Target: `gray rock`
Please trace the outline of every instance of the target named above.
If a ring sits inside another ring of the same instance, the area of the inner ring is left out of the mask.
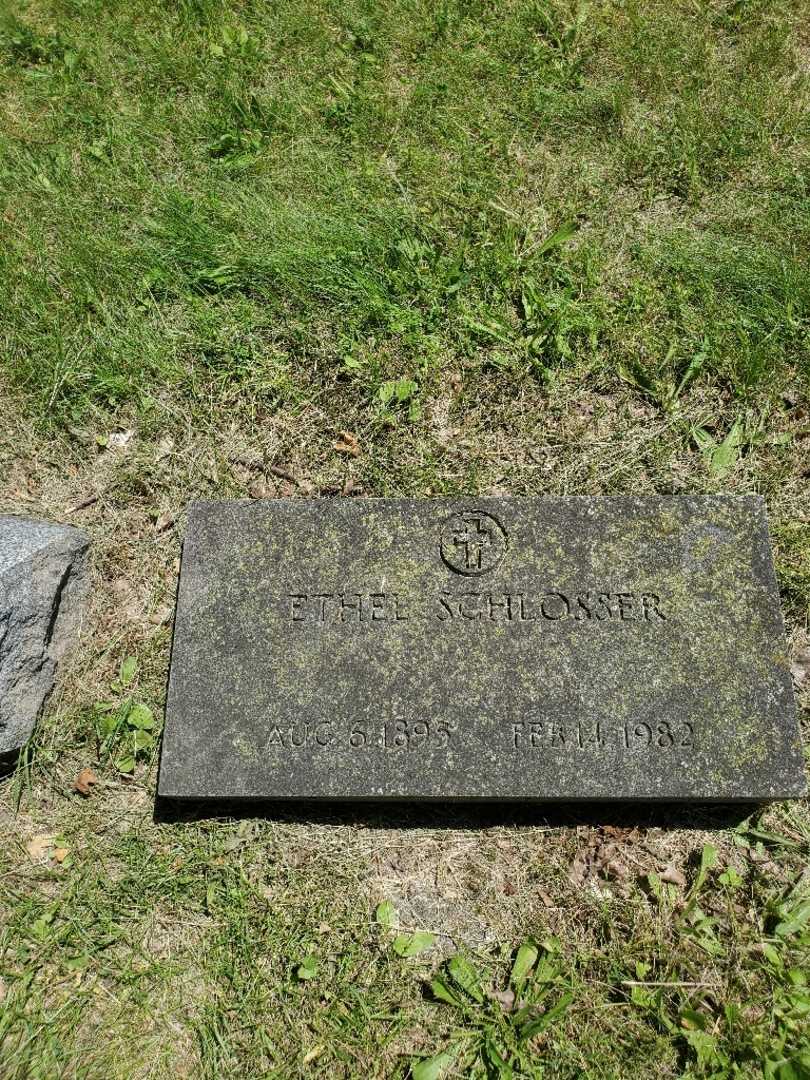
[[[29,739],[44,703],[53,686],[58,664],[77,636],[88,583],[88,536],[79,529],[21,517],[0,516],[0,754],[15,750]]]
[[[761,497],[640,497],[272,500],[193,504],[184,548],[159,786],[160,795],[176,798],[761,801],[801,795],[806,787],[785,637]]]

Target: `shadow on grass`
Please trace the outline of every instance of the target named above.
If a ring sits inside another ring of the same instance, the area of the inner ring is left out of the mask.
[[[20,756],[19,748],[11,751],[0,753],[0,783],[12,777],[16,770]]]
[[[339,826],[354,825],[369,828],[412,828],[481,829],[497,827],[552,827],[611,826],[625,828],[665,828],[677,830],[734,828],[762,807],[761,803],[707,804],[680,804],[613,802],[553,803],[458,802],[450,803],[361,802],[225,800],[176,800],[156,797],[154,820],[162,824],[183,824],[215,819],[230,820],[262,819],[273,822]]]

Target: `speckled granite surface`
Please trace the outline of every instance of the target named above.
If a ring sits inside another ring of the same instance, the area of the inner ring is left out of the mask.
[[[81,530],[36,519],[0,514],[0,754],[15,751],[30,738],[41,710],[52,689],[59,664],[78,638],[89,581],[88,552],[90,538]]]
[[[238,798],[750,801],[798,796],[804,789],[804,774],[784,635],[762,501],[759,497],[642,496],[393,500],[349,499],[195,503],[191,509],[183,556],[158,794],[172,798]]]

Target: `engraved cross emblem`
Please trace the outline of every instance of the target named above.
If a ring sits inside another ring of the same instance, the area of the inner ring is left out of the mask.
[[[453,543],[458,548],[463,549],[464,566],[469,571],[479,571],[483,568],[485,549],[492,546],[492,539],[490,529],[485,527],[480,518],[464,521],[464,526],[453,535]]]
[[[508,544],[506,531],[500,521],[492,514],[478,509],[455,511],[444,521],[439,544],[441,558],[450,570],[463,575],[479,575],[492,570],[500,563],[506,552]]]

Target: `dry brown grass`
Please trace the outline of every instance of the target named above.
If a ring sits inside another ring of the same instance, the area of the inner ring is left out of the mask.
[[[483,490],[513,493],[708,490],[712,485],[682,433],[719,404],[696,396],[669,419],[631,393],[572,392],[563,380],[547,393],[524,385],[518,392],[493,382],[444,385],[417,428],[363,427],[361,411],[346,393],[320,408],[256,419],[252,428],[241,415],[211,413],[192,423],[176,417],[163,430],[144,437],[135,420],[122,415],[116,429],[135,432],[122,449],[98,446],[95,431],[44,434],[6,390],[0,399],[0,509],[81,525],[93,536],[93,591],[82,638],[39,727],[33,766],[24,786],[7,781],[1,811],[5,872],[18,897],[31,892],[64,905],[72,871],[33,865],[24,845],[42,832],[60,835],[85,875],[93,865],[95,888],[117,888],[129,872],[121,848],[136,843],[172,867],[190,863],[188,829],[207,852],[194,856],[192,874],[238,861],[248,882],[266,895],[275,912],[295,910],[305,889],[308,909],[322,914],[311,935],[327,944],[364,924],[382,898],[394,901],[402,925],[436,932],[430,964],[459,949],[487,954],[530,935],[553,934],[580,956],[603,950],[605,913],[622,911],[623,933],[666,942],[670,930],[637,884],[653,872],[690,878],[694,855],[708,842],[719,848],[721,863],[745,869],[745,859],[721,815],[683,810],[674,815],[625,812],[471,809],[283,812],[222,826],[152,821],[156,761],[128,780],[95,759],[87,709],[105,697],[123,655],[141,658],[138,693],[160,709],[167,672],[170,626],[185,505],[196,494],[249,497],[259,483],[264,497],[342,490],[348,475],[369,495],[455,490],[474,481]],[[100,975],[78,1022],[74,1054],[86,1047],[98,1066],[126,1052],[131,1076],[196,1075],[198,1014],[218,998],[216,966],[211,959],[218,917],[168,895],[164,902],[136,903],[117,949],[124,965],[158,965],[144,1000],[134,1006],[125,992]],[[804,408],[785,409],[769,432],[794,431],[798,441],[786,453],[767,441],[752,450],[722,490],[765,490],[774,526],[807,519],[807,477],[794,452],[806,424]],[[79,973],[51,984],[47,999],[56,1008],[84,994],[88,977]],[[761,826],[788,832],[810,828],[806,809],[794,811],[792,827],[778,806],[763,816]],[[357,429],[363,452],[348,462],[332,450],[337,430]],[[71,793],[73,779],[89,763],[101,780],[87,801]],[[392,1044],[400,1053],[425,1051],[431,1042],[407,1027]],[[790,629],[795,649],[806,647],[807,629],[793,608]],[[770,866],[774,883],[790,881],[790,865],[777,859]],[[286,1031],[291,1045],[306,1049],[306,1037],[297,1021]],[[268,956],[267,985],[278,979],[286,961]],[[298,483],[273,474],[266,466],[283,467]],[[273,1022],[271,1009],[263,1022],[290,1024],[284,1009]],[[415,1022],[423,1007],[407,993]]]

